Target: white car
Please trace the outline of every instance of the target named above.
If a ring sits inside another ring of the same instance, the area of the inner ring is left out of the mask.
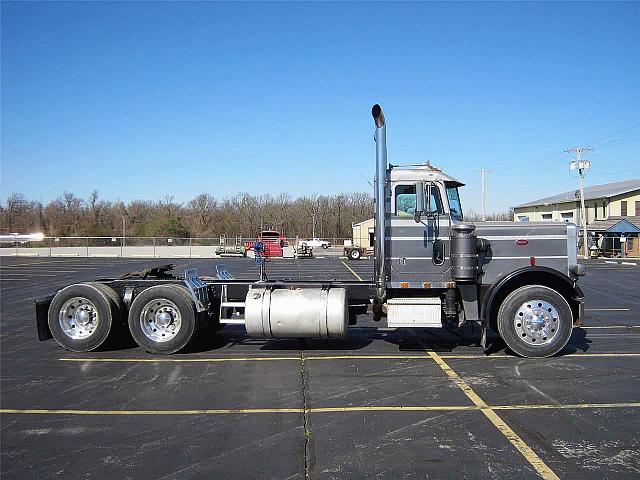
[[[321,247],[325,249],[326,249],[331,246],[330,242],[325,240],[321,240],[317,238],[315,238],[311,240],[305,240],[301,242],[305,244],[310,247]]]

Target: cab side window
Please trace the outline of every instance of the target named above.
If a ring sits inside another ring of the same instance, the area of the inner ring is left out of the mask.
[[[395,211],[397,216],[413,216],[416,208],[416,194],[415,185],[398,185],[395,189]]]
[[[395,187],[395,214],[398,216],[413,216],[416,208],[416,197],[415,184],[409,185],[399,185]],[[431,189],[431,194],[430,203],[432,210],[435,210],[439,214],[443,214],[443,209],[439,189],[434,185]]]

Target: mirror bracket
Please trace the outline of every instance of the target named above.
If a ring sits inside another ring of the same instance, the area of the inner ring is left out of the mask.
[[[424,183],[419,181],[415,183],[416,199],[416,205],[414,215],[414,220],[416,223],[420,223],[421,217],[425,210],[425,198],[424,194],[425,190],[425,186]]]
[[[432,183],[428,183],[426,187],[426,200],[427,198],[425,212],[428,216],[435,216],[435,213],[431,206],[431,197]]]

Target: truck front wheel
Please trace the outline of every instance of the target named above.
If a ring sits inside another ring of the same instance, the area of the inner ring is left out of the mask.
[[[359,260],[361,256],[361,253],[359,249],[352,249],[349,253],[349,258],[352,260]]]
[[[146,350],[152,353],[165,354],[175,353],[183,348],[189,343],[197,329],[200,314],[196,312],[195,305],[187,289],[180,285],[167,284],[154,286],[145,290],[135,298],[130,308],[128,321],[130,331],[136,343]]]
[[[502,303],[498,311],[497,324],[500,335],[510,349],[520,356],[527,357],[549,357],[561,351],[568,342],[571,335],[573,322],[571,309],[565,298],[556,291],[548,287],[539,285],[531,285],[519,288],[509,294]]]

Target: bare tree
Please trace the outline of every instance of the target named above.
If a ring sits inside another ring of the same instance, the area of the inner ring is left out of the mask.
[[[292,199],[285,192],[275,196],[269,194],[257,195],[242,193],[219,200],[207,193],[200,194],[185,204],[176,203],[173,196],[169,195],[156,202],[144,200],[133,200],[126,203],[120,201],[112,202],[100,199],[98,191],[94,189],[85,201],[68,191],[45,205],[37,201],[31,201],[18,192],[13,194],[0,204],[0,220],[3,231],[34,231],[42,228],[44,233],[53,236],[120,236],[122,227],[122,216],[126,217],[126,236],[206,236],[229,235],[256,236],[262,228],[279,230],[288,236],[310,237],[313,232],[313,222],[315,217],[316,235],[330,238],[351,236],[351,223],[361,221],[373,216],[373,199],[369,193],[356,193],[322,196],[315,194]]]
[[[198,236],[204,236],[211,233],[210,230],[214,220],[216,211],[218,210],[218,202],[214,197],[206,193],[202,193],[197,196],[187,204],[189,210],[194,221],[193,224],[193,229]]]

